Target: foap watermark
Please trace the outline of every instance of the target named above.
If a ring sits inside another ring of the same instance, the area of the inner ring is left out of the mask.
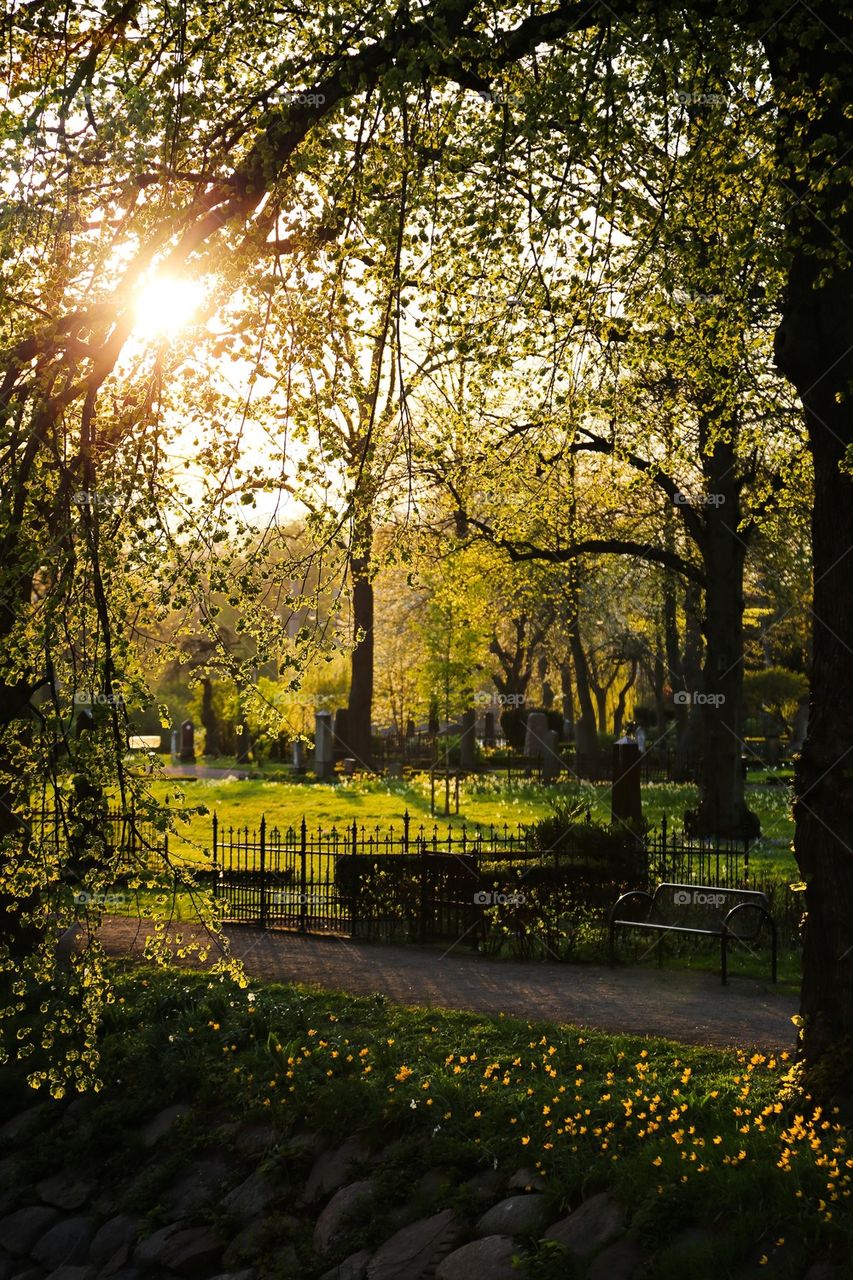
[[[326,98],[324,94],[314,92],[294,91],[289,93],[284,94],[282,99],[287,105],[298,106],[321,106],[325,104]]]
[[[700,105],[725,105],[730,99],[729,95],[715,92],[701,92],[689,90],[679,90],[675,96],[678,102],[683,106]]]
[[[74,893],[73,898],[74,903],[79,906],[100,907],[116,906],[126,903],[129,899],[129,895],[120,891],[94,893],[86,891],[79,891]]]
[[[485,691],[475,693],[473,701],[476,706],[494,706],[518,708],[526,703],[526,695],[521,693],[513,694],[498,694]]]
[[[519,906],[525,902],[525,895],[519,892],[507,893],[496,891],[482,891],[474,892],[473,899],[474,904],[482,906],[505,905]]]
[[[94,705],[112,705],[119,706],[123,705],[123,700],[120,695],[101,692],[96,692],[90,693],[84,690],[79,690],[74,693],[73,700],[75,704]]]
[[[680,289],[676,289],[670,295],[673,301],[684,306],[697,306],[701,305],[719,307],[725,305],[727,301],[725,295],[717,293],[709,293]]]
[[[706,705],[718,707],[724,704],[726,700],[725,695],[718,693],[712,693],[692,692],[684,690],[677,690],[673,695],[673,701],[675,705]]]
[[[691,905],[712,906],[719,909],[727,902],[726,894],[717,894],[703,890],[689,890],[683,889],[674,891],[673,898],[674,905],[682,906]]]
[[[270,896],[271,905],[282,907],[288,907],[315,904],[328,904],[328,895],[321,892],[316,892],[280,889],[273,892]]]
[[[72,495],[72,503],[81,508],[89,508],[118,509],[125,503],[121,494],[100,490],[77,490]]]
[[[475,90],[476,95],[483,101],[487,103],[516,107],[524,106],[525,99],[523,95],[509,92],[499,87],[487,89]]]
[[[689,496],[681,491],[676,491],[673,498],[674,505],[706,506],[719,507],[724,505],[726,499],[724,494],[701,494],[694,497]]]

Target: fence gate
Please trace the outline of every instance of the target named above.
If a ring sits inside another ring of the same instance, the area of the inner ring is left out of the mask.
[[[257,831],[230,828],[222,832],[214,816],[213,829],[213,888],[215,896],[223,901],[226,919],[255,923],[263,927],[280,927],[315,933],[352,933],[352,900],[337,886],[335,873],[339,857],[347,851],[348,840],[313,835],[309,838],[304,820],[299,829],[269,829],[263,816]]]

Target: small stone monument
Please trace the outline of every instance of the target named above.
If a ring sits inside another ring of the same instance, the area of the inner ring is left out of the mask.
[[[327,711],[316,711],[315,716],[315,730],[314,773],[318,779],[327,779],[334,775],[334,766],[333,735],[331,713]]]
[[[542,778],[543,782],[548,783],[555,782],[563,768],[563,762],[559,752],[559,735],[556,730],[550,729],[545,733],[545,742],[543,752],[543,767]]]
[[[181,763],[195,763],[196,759],[194,744],[194,725],[192,721],[188,719],[181,723],[180,732],[180,740],[179,759]]]
[[[546,736],[549,731],[547,716],[544,712],[535,711],[528,713],[523,754],[527,757],[544,757],[546,744]]]

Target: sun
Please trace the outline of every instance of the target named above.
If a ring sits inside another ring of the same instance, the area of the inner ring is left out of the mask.
[[[173,276],[159,275],[152,278],[143,288],[136,299],[134,330],[139,337],[146,339],[173,339],[192,322],[203,300],[204,290],[201,281]]]

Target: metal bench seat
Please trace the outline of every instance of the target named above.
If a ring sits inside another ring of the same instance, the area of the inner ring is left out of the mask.
[[[727,983],[727,954],[730,941],[748,944],[757,940],[763,926],[768,924],[771,937],[771,975],[773,983],[777,982],[777,933],[766,895],[757,891],[714,886],[661,883],[653,893],[637,890],[622,894],[609,912],[609,959],[611,966],[615,963],[615,935],[618,928],[645,930],[663,935],[673,933],[720,938],[721,948],[721,981]],[[636,907],[636,914],[630,914],[629,904]],[[661,963],[660,947],[657,960]]]

